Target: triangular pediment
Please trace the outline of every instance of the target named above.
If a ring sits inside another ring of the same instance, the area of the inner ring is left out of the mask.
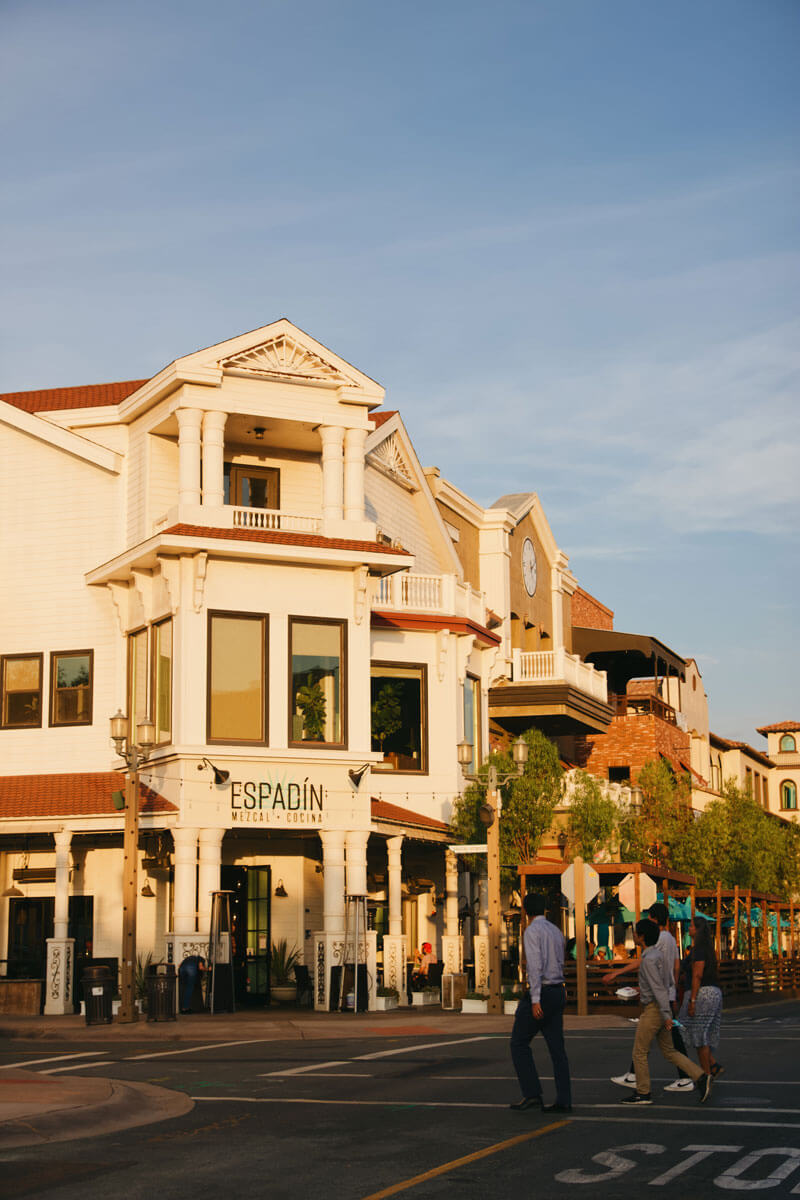
[[[260,344],[221,359],[220,366],[225,370],[234,370],[256,376],[287,380],[298,380],[350,386],[356,386],[355,376],[348,375],[321,355],[312,351],[289,334],[281,333]]]
[[[383,439],[375,449],[370,452],[368,460],[388,474],[411,488],[416,488],[415,474],[397,433],[393,432]]]

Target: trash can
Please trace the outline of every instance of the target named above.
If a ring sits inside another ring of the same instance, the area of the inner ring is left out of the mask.
[[[112,997],[115,985],[107,966],[86,966],[82,978],[82,985],[84,998],[85,1020],[87,1025],[106,1023],[112,1023]]]
[[[174,965],[170,963],[156,963],[148,966],[146,971],[147,1011],[147,1021],[159,1021],[176,1020],[177,978]]]

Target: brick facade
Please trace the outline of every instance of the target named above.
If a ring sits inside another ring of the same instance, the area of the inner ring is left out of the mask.
[[[609,767],[630,767],[631,784],[636,783],[640,769],[649,761],[655,761],[661,754],[676,768],[690,763],[690,737],[675,726],[653,714],[616,716],[606,734],[575,739],[575,753],[577,764],[597,776],[608,779]]]
[[[571,597],[571,624],[578,627],[613,630],[613,623],[614,613],[594,597],[579,587]]]

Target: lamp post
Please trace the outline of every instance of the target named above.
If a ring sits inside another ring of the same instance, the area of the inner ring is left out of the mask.
[[[521,735],[513,744],[512,753],[517,770],[499,776],[494,764],[489,765],[486,780],[486,803],[481,806],[480,819],[487,828],[487,869],[489,936],[489,990],[488,1013],[501,1014],[503,1009],[501,998],[501,951],[500,940],[501,918],[500,861],[499,821],[502,805],[500,789],[512,779],[522,775],[528,756],[528,745]],[[465,779],[471,782],[482,782],[478,774],[468,773],[466,769],[473,760],[473,748],[471,743],[463,740],[458,746],[458,759]]]
[[[132,744],[128,741],[128,719],[119,711],[110,719],[111,735],[117,753],[125,762],[126,772],[123,880],[123,909],[121,987],[121,1001],[118,1019],[121,1023],[138,1021],[138,1012],[135,1002],[136,924],[138,880],[139,786],[139,769],[147,759],[155,741],[154,725],[148,720],[140,722],[136,729],[136,742]]]

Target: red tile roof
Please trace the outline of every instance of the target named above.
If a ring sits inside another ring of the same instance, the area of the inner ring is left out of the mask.
[[[720,736],[712,731],[709,736],[710,744],[724,750],[728,750],[737,749],[751,757],[766,766],[773,766],[772,760],[767,757],[763,752],[751,746],[747,743],[743,741],[727,739]]]
[[[0,394],[0,400],[28,412],[52,411],[116,405],[129,396],[148,381],[142,379],[130,381],[31,391]]]
[[[111,772],[66,774],[6,776],[0,778],[0,819],[110,815],[117,815],[111,797],[112,791],[125,790],[125,777],[122,772]],[[159,794],[140,783],[140,812],[146,814],[178,812],[176,806]]]
[[[800,731],[800,722],[794,721],[785,721],[759,728],[755,730],[761,734],[765,735],[771,732],[789,732]]]
[[[443,832],[450,832],[450,826],[446,823],[412,811],[385,801],[371,798],[371,811],[373,820],[383,820],[422,827]]]
[[[253,542],[267,544],[276,544],[356,551],[367,553],[378,553],[408,557],[410,552],[381,543],[368,541],[325,537],[320,535],[255,529],[238,529],[200,527],[184,524],[177,524],[162,531],[164,535],[201,538],[206,540],[220,539]]]
[[[397,414],[397,410],[384,410],[376,412],[372,412],[369,416],[369,420],[378,428],[389,419]]]

